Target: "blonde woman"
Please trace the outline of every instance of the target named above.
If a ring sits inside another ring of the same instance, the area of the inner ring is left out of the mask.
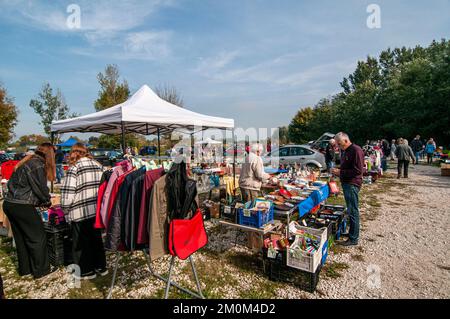
[[[71,223],[73,246],[72,248],[74,263],[80,267],[80,276],[76,275],[77,279],[94,279],[98,274],[103,275],[107,275],[105,253],[100,230],[94,228],[98,191],[103,170],[101,164],[94,160],[85,146],[80,143],[76,143],[72,148],[69,157],[69,166],[61,191],[61,206],[65,213],[67,218]]]
[[[4,211],[10,221],[17,249],[18,263],[18,272],[20,276],[32,274],[35,279],[45,276],[50,272],[50,267],[47,249],[47,241],[42,220],[36,210],[36,206],[51,207],[49,190],[47,184],[48,181],[54,181],[56,173],[55,163],[54,146],[50,143],[44,143],[37,147],[34,155],[28,155],[18,163],[8,183],[8,189],[3,206]]]

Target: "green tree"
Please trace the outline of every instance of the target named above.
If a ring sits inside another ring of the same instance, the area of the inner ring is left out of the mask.
[[[288,128],[289,136],[290,140],[296,143],[302,143],[307,142],[310,135],[308,131],[310,122],[313,117],[314,110],[310,107],[306,107],[298,111],[298,112],[291,122]]]
[[[76,113],[70,114],[70,110],[68,106],[65,101],[64,97],[59,89],[57,89],[55,95],[49,83],[45,83],[42,88],[41,92],[39,92],[37,97],[31,100],[29,106],[42,118],[40,123],[43,127],[46,134],[50,139],[51,131],[51,124],[53,121],[62,120],[78,116]]]
[[[0,147],[4,148],[14,135],[14,128],[17,123],[17,119],[18,113],[16,106],[15,106],[13,98],[9,97],[5,88],[0,84],[0,124],[1,122],[0,129]]]
[[[98,99],[94,103],[96,111],[100,111],[124,102],[129,98],[130,94],[128,84],[125,79],[120,84],[119,79],[120,79],[119,70],[117,65],[107,65],[103,74],[100,72],[97,76],[98,81],[100,85],[100,89]]]
[[[19,138],[13,145],[17,147],[23,147],[28,146],[39,145],[45,142],[47,142],[50,140],[45,136],[44,136],[37,134],[33,134],[29,135],[24,135]]]
[[[120,81],[120,74],[117,65],[109,65],[106,66],[104,73],[99,73],[97,77],[100,87],[99,95],[94,104],[96,111],[101,111],[126,101],[130,96],[130,91],[126,80]],[[98,139],[98,147],[103,148],[120,148],[121,142],[121,135],[101,135]],[[133,134],[127,134],[126,139],[127,143],[133,138]]]

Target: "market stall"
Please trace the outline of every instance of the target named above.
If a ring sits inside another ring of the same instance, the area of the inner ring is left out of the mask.
[[[144,85],[132,96],[125,102],[102,111],[75,118],[53,122],[51,126],[52,136],[57,133],[76,132],[92,132],[108,134],[122,134],[122,146],[125,152],[126,143],[125,138],[125,133],[134,133],[158,136],[158,150],[160,156],[160,135],[170,133],[176,130],[193,135],[199,131],[211,128],[234,129],[234,120],[230,119],[210,116],[193,112],[185,108],[181,108],[158,97],[148,86]],[[171,272],[174,265],[174,257],[172,257],[169,269],[169,276],[166,278],[154,272],[149,262],[160,256],[152,254],[152,249],[141,248],[147,260],[151,274],[166,283],[166,299],[170,287],[174,286],[195,297],[203,298],[197,276],[192,256],[188,256],[197,282],[198,293],[193,292],[170,280]],[[109,235],[107,230],[107,242],[116,254],[116,258],[110,292],[107,297],[111,297],[117,273],[118,262],[121,255],[120,243],[116,241],[108,241]],[[153,172],[154,167],[150,167],[141,157],[129,157],[123,164],[133,166],[137,173],[149,169]],[[114,216],[110,211],[111,203],[106,206],[107,214],[101,216]],[[128,248],[132,251],[137,248],[131,244]],[[115,221],[101,220],[110,225]],[[145,215],[140,215],[140,221],[145,220]],[[126,223],[122,226],[119,220],[119,226],[128,227]],[[108,198],[109,202],[116,200]],[[133,174],[134,174],[138,178],[139,173]],[[147,225],[143,221],[142,225]]]

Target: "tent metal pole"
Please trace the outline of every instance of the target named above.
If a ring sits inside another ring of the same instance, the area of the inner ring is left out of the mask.
[[[52,131],[51,134],[50,141],[53,146],[55,143],[55,132]],[[51,187],[50,190],[52,194],[54,191],[54,182],[52,179],[51,183]]]
[[[157,130],[158,142],[158,154],[159,164],[163,163],[162,162],[161,159],[161,155],[160,140],[160,129],[158,126]]]
[[[235,131],[233,127],[232,133],[233,151],[233,198],[234,201],[236,197],[236,187],[235,183],[236,177],[236,160],[237,150],[237,146],[235,138]]]
[[[122,144],[122,149],[124,156],[126,153],[125,136],[125,130],[124,123],[122,120],[121,124],[121,128]]]

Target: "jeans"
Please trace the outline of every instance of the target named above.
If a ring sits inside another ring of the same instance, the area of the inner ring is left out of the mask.
[[[433,153],[427,153],[427,164],[432,164],[433,160]]]
[[[408,175],[409,161],[405,160],[398,160],[398,167],[397,165],[398,172],[398,176],[401,176],[402,174],[402,166],[404,169],[403,168],[404,173],[404,177],[408,177]]]
[[[420,150],[419,152],[415,152],[415,156],[416,160],[415,164],[417,165],[419,163],[419,159],[421,152]]]
[[[349,240],[353,243],[358,243],[359,235],[360,222],[359,205],[359,194],[360,188],[354,185],[350,184],[342,184],[343,191],[348,213],[349,217],[350,224],[349,235]]]
[[[64,175],[64,173],[63,164],[56,164],[56,179],[58,183],[61,183],[61,180]]]
[[[256,190],[247,189],[243,188],[241,188],[242,198],[244,202],[253,201],[258,197],[260,196],[260,192]]]
[[[331,173],[331,169],[334,168],[334,164],[333,161],[326,161],[326,164],[328,173]]]

